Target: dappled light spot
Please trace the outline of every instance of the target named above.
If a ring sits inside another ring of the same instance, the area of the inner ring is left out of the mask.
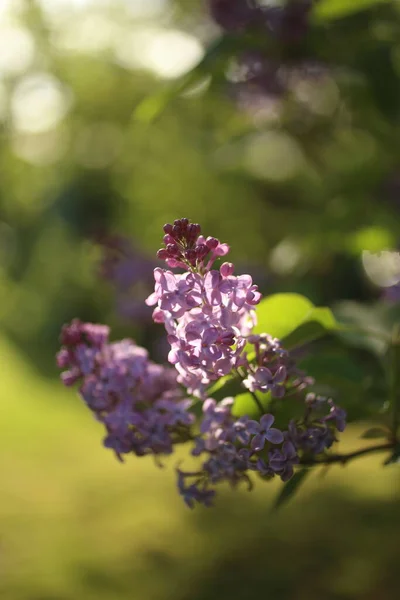
[[[191,69],[201,58],[204,52],[202,45],[196,37],[185,32],[173,29],[159,29],[152,27],[144,27],[127,31],[120,39],[116,40],[115,49],[116,61],[122,66],[129,69],[145,69],[150,71],[162,78],[169,79],[177,78]]]
[[[16,75],[26,70],[31,64],[33,60],[35,52],[35,44],[34,39],[29,30],[21,26],[9,25],[4,25],[0,27],[0,74],[5,75]]]
[[[278,182],[295,177],[304,166],[305,161],[300,147],[292,137],[285,133],[273,130],[251,136],[248,141],[244,160],[244,164],[247,171],[259,178]]]
[[[23,77],[19,82],[13,92],[11,99],[11,111],[13,128],[17,131],[26,132],[37,133],[49,130],[58,124],[66,115],[72,103],[72,97],[71,92],[68,88],[52,75],[45,73],[38,73]]]

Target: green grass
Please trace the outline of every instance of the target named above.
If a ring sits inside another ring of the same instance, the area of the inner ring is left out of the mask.
[[[137,600],[185,600],[244,599],[260,593],[267,598],[304,600],[347,599],[398,599],[397,545],[400,530],[399,471],[396,467],[381,469],[382,456],[359,461],[345,468],[334,467],[325,476],[313,475],[295,500],[278,514],[268,510],[280,484],[259,485],[255,493],[223,491],[215,509],[190,511],[184,507],[175,490],[173,467],[175,458],[163,469],[157,468],[151,460],[133,458],[122,466],[100,445],[101,429],[74,394],[55,383],[42,380],[4,339],[0,339],[0,353],[2,357],[0,443],[1,486],[0,505],[0,597],[6,600],[116,600],[130,598]],[[353,430],[346,437],[344,447],[355,447],[359,430]]]

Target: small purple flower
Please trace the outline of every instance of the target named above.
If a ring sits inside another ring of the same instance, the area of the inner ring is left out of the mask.
[[[261,417],[260,422],[258,428],[258,432],[252,440],[251,443],[251,448],[256,452],[262,451],[267,441],[273,444],[280,444],[284,438],[283,434],[280,430],[271,427],[275,420],[272,414],[266,414]]]
[[[206,488],[200,489],[199,485],[195,483],[186,486],[186,478],[194,476],[192,474],[188,474],[177,469],[178,480],[177,482],[179,494],[181,495],[185,503],[189,508],[193,509],[197,503],[202,504],[207,507],[212,507],[215,495],[215,491]]]
[[[259,458],[256,463],[255,468],[262,476],[271,477],[271,478],[275,475],[275,471],[270,467],[268,463],[266,463],[263,459]]]
[[[328,400],[331,408],[330,409],[329,415],[324,418],[324,422],[334,421],[336,429],[340,432],[343,432],[346,426],[346,420],[347,414],[345,410],[335,405],[332,400]]]
[[[279,475],[284,482],[290,479],[294,473],[293,465],[300,461],[294,446],[290,441],[286,441],[280,450],[274,450],[269,453],[269,465],[272,470]]]
[[[274,374],[268,367],[258,367],[254,372],[250,373],[243,383],[250,391],[255,392],[256,390],[266,393],[270,391],[274,397],[282,397],[285,393],[285,388],[283,385],[287,377],[287,371],[285,365],[279,365]]]
[[[315,455],[317,455],[323,452],[331,446],[335,440],[332,430],[324,423],[320,421],[316,421],[312,424],[308,426],[302,425],[304,426],[296,425],[295,420],[291,420],[288,427],[288,431],[285,439],[293,443],[296,449]]]
[[[200,430],[202,434],[208,433],[212,433],[217,429],[231,422],[231,409],[234,401],[231,397],[223,399],[218,405],[215,400],[210,398],[203,403],[203,414],[204,414],[202,422],[200,426]]]

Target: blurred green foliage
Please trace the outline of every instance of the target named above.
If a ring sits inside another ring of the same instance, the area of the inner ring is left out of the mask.
[[[59,388],[54,360],[60,324],[74,317],[111,323],[116,337],[129,335],[153,348],[155,330],[138,322],[126,323],[115,314],[112,288],[96,275],[101,250],[91,240],[104,231],[125,234],[152,257],[159,246],[162,223],[184,216],[201,223],[204,231],[231,243],[233,263],[252,271],[264,292],[301,292],[317,305],[329,305],[340,320],[387,334],[399,317],[399,308],[380,301],[382,292],[361,260],[363,251],[395,250],[399,241],[400,185],[400,5],[399,1],[321,0],[313,14],[312,27],[296,58],[313,61],[320,75],[311,77],[298,70],[286,97],[266,102],[262,111],[244,111],[232,100],[224,72],[236,48],[229,43],[218,52],[219,31],[208,19],[202,1],[94,2],[6,0],[0,8],[0,349],[4,367],[0,386],[4,407],[0,443],[3,489],[0,505],[0,593],[8,600],[66,600],[80,598],[204,599],[249,597],[249,586],[276,599],[398,599],[396,551],[400,520],[397,469],[381,470],[378,457],[330,472],[324,481],[315,476],[294,505],[271,519],[267,511],[276,487],[261,488],[251,499],[244,492],[221,500],[215,512],[188,514],[178,501],[169,474],[140,459],[121,467],[98,445],[99,430],[73,396]],[[316,355],[302,357],[302,366],[319,379],[321,391],[343,399],[351,420],[368,419],[383,407],[386,398],[385,345],[374,335],[341,335],[316,341]],[[193,77],[185,78],[182,60],[188,69],[201,61]],[[353,428],[344,444],[353,445],[361,431]]]

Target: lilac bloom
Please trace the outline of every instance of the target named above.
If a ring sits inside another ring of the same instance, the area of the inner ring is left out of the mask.
[[[266,442],[269,442],[273,444],[280,444],[284,440],[283,434],[280,430],[271,427],[275,420],[272,414],[266,414],[261,417],[258,429],[258,432],[252,440],[251,444],[251,448],[256,452],[261,451],[264,447]]]
[[[343,432],[346,426],[346,420],[347,414],[345,410],[337,406],[330,400],[330,406],[331,406],[329,415],[324,418],[325,421],[334,421],[336,428],[339,432]]]
[[[282,481],[287,481],[292,477],[294,470],[293,465],[298,463],[299,459],[294,446],[290,441],[286,441],[280,450],[274,450],[269,453],[269,465],[271,469],[281,477]]]
[[[275,474],[275,472],[263,459],[259,458],[256,463],[255,468],[261,475],[268,477],[273,477]]]
[[[261,391],[265,393],[270,391],[274,396],[281,397],[285,394],[285,389],[283,385],[287,377],[287,371],[285,365],[279,365],[274,374],[269,368],[262,366],[257,368],[254,372],[249,374],[247,378],[243,383],[250,391]]]
[[[187,474],[177,469],[178,479],[177,483],[178,487],[178,490],[184,501],[187,506],[192,509],[195,507],[196,503],[202,504],[207,507],[212,506],[216,491],[205,488],[201,489],[194,483],[186,486],[186,478],[192,476],[192,474]]]

